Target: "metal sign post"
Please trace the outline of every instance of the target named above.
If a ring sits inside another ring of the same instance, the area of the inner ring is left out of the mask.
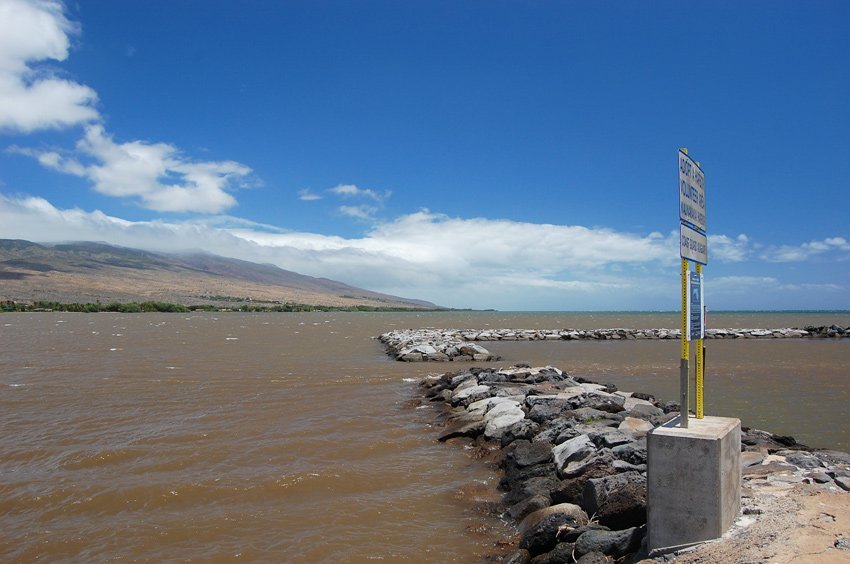
[[[679,193],[682,314],[680,372],[680,425],[684,428],[688,428],[689,410],[689,380],[690,340],[696,340],[695,359],[695,387],[696,417],[701,420],[704,416],[703,404],[704,366],[704,311],[702,267],[707,264],[708,258],[705,183],[705,175],[697,162],[690,158],[687,149],[679,149]],[[691,273],[689,267],[690,261],[696,262],[696,272]]]

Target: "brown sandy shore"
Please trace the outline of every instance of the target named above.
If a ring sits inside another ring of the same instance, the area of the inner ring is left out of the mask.
[[[678,416],[679,405],[669,402],[664,403],[646,394],[619,391],[611,385],[597,384],[551,367],[534,368],[523,365],[506,368],[472,368],[423,379],[420,386],[426,399],[438,406],[439,440],[463,445],[469,452],[499,467],[501,501],[492,511],[517,524],[516,536],[501,540],[485,558],[489,562],[532,563],[674,562],[679,563],[731,563],[850,562],[850,453],[811,449],[789,437],[743,427],[741,463],[742,478],[741,509],[738,520],[723,537],[676,553],[648,556],[646,546],[646,433]]]
[[[723,538],[708,542],[695,548],[666,558],[648,561],[667,561],[685,564],[734,563],[830,563],[850,562],[850,496],[819,484],[788,484],[751,481],[742,494],[742,504],[745,513]]]

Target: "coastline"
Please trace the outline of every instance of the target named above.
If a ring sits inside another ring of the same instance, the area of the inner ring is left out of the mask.
[[[629,562],[734,562],[745,546],[771,558],[776,527],[798,528],[793,537],[807,554],[823,553],[833,561],[850,556],[850,540],[846,543],[840,533],[843,521],[833,518],[834,534],[823,534],[829,523],[814,522],[821,536],[814,540],[802,520],[812,512],[812,500],[823,496],[845,514],[850,513],[850,455],[844,452],[812,449],[790,438],[755,429],[742,428],[742,513],[738,521],[722,539],[706,543],[681,553],[650,559],[641,545],[646,531],[646,432],[677,417],[679,406],[638,392],[625,392],[566,373],[554,367],[532,368],[522,364],[505,369],[474,368],[427,377],[419,384],[425,399],[438,405],[439,441],[462,444],[499,467],[503,475],[498,488],[504,493],[499,511],[518,527],[516,537],[502,540],[488,560],[502,562]]]

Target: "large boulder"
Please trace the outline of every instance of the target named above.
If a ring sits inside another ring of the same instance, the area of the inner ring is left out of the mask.
[[[582,505],[589,513],[594,514],[600,523],[613,529],[621,529],[640,526],[646,523],[646,478],[638,472],[626,472],[587,481],[584,488]]]
[[[551,551],[537,556],[531,560],[531,564],[573,564],[575,561],[573,557],[574,553],[574,543],[564,542],[559,542]]]
[[[530,514],[550,506],[550,500],[548,496],[536,495],[523,500],[510,506],[507,512],[510,517],[516,521],[521,521]]]
[[[489,396],[490,394],[490,387],[482,384],[477,384],[458,390],[456,388],[451,397],[451,405],[456,406],[460,405],[467,406],[474,402]]]
[[[568,473],[568,467],[573,464],[572,472],[574,472],[577,465],[593,456],[596,452],[596,447],[591,439],[588,435],[581,435],[558,445],[553,448],[553,456],[557,471],[562,476]]]
[[[624,410],[625,397],[615,394],[611,394],[601,391],[597,391],[588,393],[581,405],[585,407],[609,413],[618,413]]]
[[[620,558],[626,555],[637,551],[640,547],[645,531],[644,527],[635,527],[623,530],[609,531],[590,530],[580,536],[575,543],[575,553],[581,556],[592,553],[602,553],[616,558]]]
[[[473,420],[471,421],[463,421],[450,425],[443,430],[437,437],[439,441],[443,442],[453,438],[462,437],[476,437],[484,432],[486,425],[485,420]]]
[[[547,441],[540,441],[530,442],[526,440],[516,441],[514,448],[507,456],[519,467],[525,467],[552,461],[552,445]]]
[[[612,448],[612,455],[619,460],[627,462],[634,465],[642,465],[647,463],[647,455],[646,438],[636,441],[616,446]]]
[[[551,500],[554,492],[561,486],[561,481],[551,474],[551,469],[542,465],[525,468],[519,475],[512,476],[509,480],[502,479],[499,486],[508,491],[503,501],[508,505],[513,505],[529,497],[542,496]],[[537,470],[544,470],[538,474]]]
[[[618,430],[635,438],[639,438],[644,436],[655,427],[653,424],[645,420],[632,417],[626,417],[623,422],[619,425]]]
[[[484,436],[490,439],[501,439],[503,435],[517,425],[522,423],[525,418],[525,412],[518,407],[511,410],[503,412],[487,421],[487,425],[484,429]]]
[[[558,536],[567,531],[572,530],[587,524],[588,520],[587,514],[577,505],[567,503],[563,503],[539,510],[527,516],[520,525],[521,540],[519,546],[527,550],[533,555],[549,552],[559,543]]]
[[[525,418],[504,430],[501,439],[501,445],[504,447],[519,439],[529,440],[536,436],[539,432],[540,426],[527,418]]]

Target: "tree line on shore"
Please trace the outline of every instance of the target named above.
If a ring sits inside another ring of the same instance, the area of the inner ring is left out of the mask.
[[[333,312],[337,311],[350,312],[382,312],[409,311],[405,308],[382,307],[361,305],[353,306],[334,306],[288,303],[271,305],[245,304],[235,307],[207,304],[186,305],[156,301],[134,302],[111,302],[65,303],[53,301],[16,302],[12,300],[0,301],[0,312],[80,312],[87,313],[108,312],[131,313],[165,312],[170,313],[185,313],[198,311],[207,312]]]

